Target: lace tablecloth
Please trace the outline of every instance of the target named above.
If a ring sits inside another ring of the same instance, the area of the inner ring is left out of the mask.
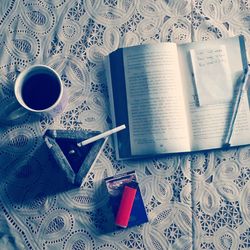
[[[55,166],[43,142],[42,135],[47,128],[62,129],[106,130],[111,127],[106,83],[103,65],[103,57],[119,47],[166,41],[182,43],[198,40],[217,39],[244,33],[248,49],[250,45],[250,0],[140,0],[72,0],[2,0],[0,4],[0,87],[1,117],[5,115],[11,103],[15,102],[13,91],[13,85],[17,75],[27,66],[40,63],[50,65],[60,74],[69,98],[68,105],[62,114],[53,119],[45,116],[39,117],[28,114],[11,121],[1,119],[0,130],[0,249],[168,249],[250,249],[250,146],[236,148],[226,151],[221,150],[139,161],[116,161],[111,141],[104,149],[92,172],[88,174],[85,184],[80,188],[70,188],[65,183],[64,177]],[[105,226],[109,221],[108,198],[104,191],[103,177],[136,169],[149,219],[149,223],[140,226],[114,232],[106,232]]]

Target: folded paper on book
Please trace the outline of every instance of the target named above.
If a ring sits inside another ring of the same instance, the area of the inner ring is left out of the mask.
[[[199,104],[200,106],[212,104],[230,102],[233,96],[233,84],[231,76],[231,71],[228,59],[226,47],[224,44],[219,46],[213,46],[206,49],[191,49],[190,52],[193,70],[196,89],[197,91]]]

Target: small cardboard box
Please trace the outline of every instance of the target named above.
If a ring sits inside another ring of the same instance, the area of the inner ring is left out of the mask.
[[[110,177],[106,178],[105,181],[106,186],[109,194],[109,201],[112,208],[113,213],[115,219],[119,208],[124,186],[132,182],[138,182],[137,177],[135,171],[131,171],[125,173]],[[128,223],[128,227],[132,227],[138,225],[148,222],[148,219],[143,201],[140,190],[139,186],[138,186],[135,198],[130,216],[130,219]]]

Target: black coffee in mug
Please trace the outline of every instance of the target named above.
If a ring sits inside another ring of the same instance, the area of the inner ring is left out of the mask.
[[[63,111],[66,106],[67,102],[67,96],[64,91],[62,82],[60,77],[56,71],[52,68],[48,66],[44,65],[34,65],[26,69],[19,74],[16,80],[14,88],[16,98],[20,105],[28,111],[39,114],[45,114],[51,116],[55,116]]]
[[[43,110],[48,108],[55,104],[59,97],[61,91],[61,87],[60,82],[57,76],[53,74],[50,74],[50,72],[39,72],[39,73],[28,75],[24,81],[23,82],[21,90],[21,94],[24,102],[29,108],[36,110]]]

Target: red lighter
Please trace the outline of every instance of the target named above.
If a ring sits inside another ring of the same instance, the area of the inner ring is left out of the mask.
[[[134,201],[136,195],[138,184],[139,183],[132,181],[134,182],[129,183],[124,186],[123,192],[120,204],[116,217],[115,224],[121,227],[126,228],[128,225],[129,220]]]

